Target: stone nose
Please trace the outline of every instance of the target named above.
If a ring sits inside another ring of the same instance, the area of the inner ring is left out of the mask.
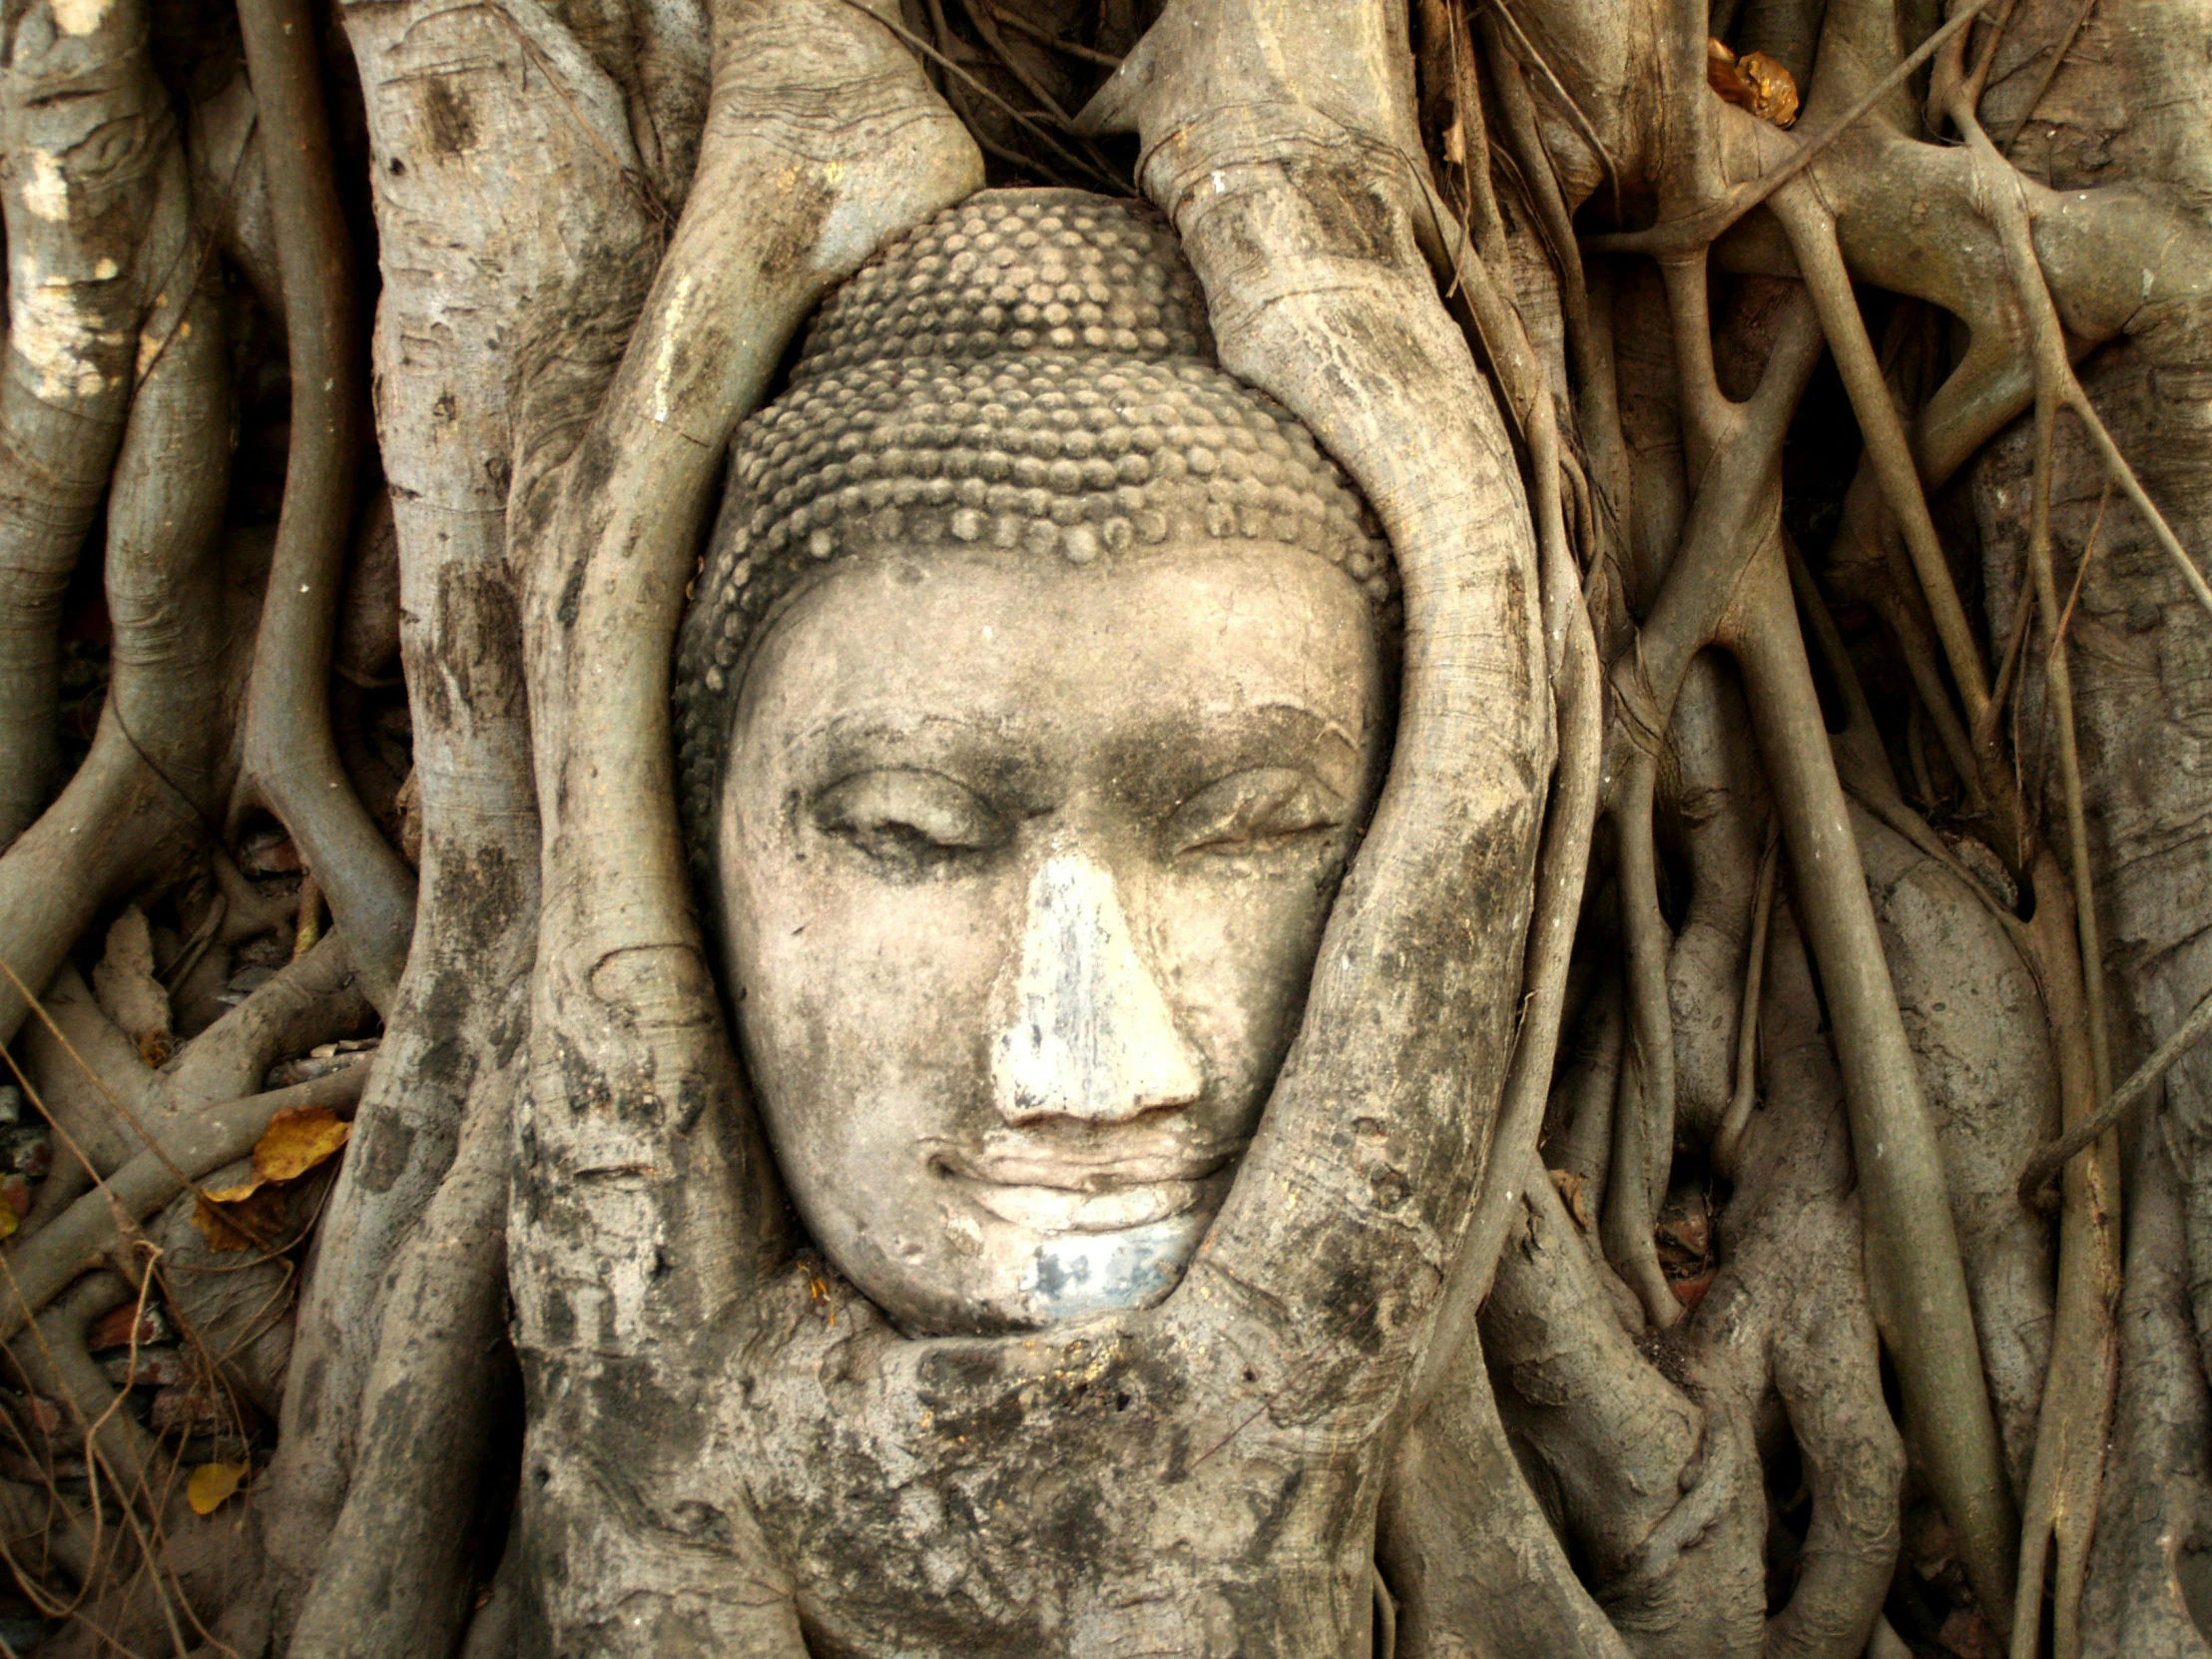
[[[992,1078],[996,1103],[1007,1123],[1018,1125],[1053,1116],[1116,1123],[1156,1109],[1194,1103],[1204,1090],[1199,1058],[1179,1030],[1157,980],[1135,945],[1112,875],[1083,854],[1054,853],[1039,866],[1029,887],[1024,930],[1005,1023],[993,1045]]]

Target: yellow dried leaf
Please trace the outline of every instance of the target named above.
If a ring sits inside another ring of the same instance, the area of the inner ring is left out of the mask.
[[[0,1203],[0,1239],[5,1239],[19,1230],[20,1221],[12,1205]]]
[[[254,1171],[266,1181],[280,1182],[294,1179],[332,1156],[346,1143],[351,1126],[323,1107],[300,1107],[277,1112],[254,1150]]]
[[[1799,113],[1799,93],[1792,74],[1777,60],[1756,50],[1739,57],[1723,43],[1708,39],[1708,83],[1720,97],[1779,127],[1792,127]]]
[[[219,1189],[207,1189],[203,1195],[209,1202],[217,1204],[238,1204],[249,1198],[264,1185],[263,1179],[257,1174],[241,1185]]]
[[[188,1481],[187,1497],[191,1507],[197,1515],[210,1516],[237,1491],[249,1473],[250,1465],[244,1462],[234,1463],[215,1462],[202,1465],[194,1470]]]

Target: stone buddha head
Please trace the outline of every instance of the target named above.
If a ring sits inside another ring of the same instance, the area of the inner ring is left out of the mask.
[[[712,936],[771,1147],[796,1208],[822,1254],[904,1328],[922,1333],[1003,1332],[1160,1300],[1203,1242],[1294,1034],[1331,902],[1372,807],[1387,745],[1397,605],[1387,551],[1358,495],[1293,416],[1216,365],[1196,283],[1165,221],[1145,206],[1067,191],[988,191],[940,214],[878,257],[821,309],[782,395],[739,430],[724,508],[681,636],[677,701],[684,809]]]

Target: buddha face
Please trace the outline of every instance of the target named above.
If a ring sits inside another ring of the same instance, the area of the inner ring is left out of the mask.
[[[719,923],[746,1056],[788,1190],[820,1248],[882,1310],[919,1333],[1000,1332],[1160,1300],[1178,1280],[1220,1204],[1295,1029],[1331,901],[1371,805],[1383,751],[1385,696],[1371,608],[1355,582],[1308,551],[1246,541],[1089,563],[964,550],[841,561],[790,605],[761,641],[742,688],[715,826]]]

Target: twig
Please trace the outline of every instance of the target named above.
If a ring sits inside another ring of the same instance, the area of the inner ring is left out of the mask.
[[[211,896],[206,914],[189,939],[184,943],[163,979],[165,988],[174,992],[190,974],[217,937],[229,908],[228,896],[219,889]]]
[[[1185,1466],[1186,1472],[1193,1471],[1222,1450],[1288,1391],[1293,1384],[1330,1357],[1360,1323],[1374,1313],[1379,1303],[1372,1299],[1353,1312],[1342,1325],[1323,1342],[1316,1345],[1294,1363],[1280,1383],[1266,1392],[1258,1404],[1231,1426],[1222,1436],[1196,1455]]]
[[[2037,109],[2053,84],[2074,44],[2079,37],[2096,5],[2098,0],[2084,0],[2071,25],[2060,41],[2033,94],[2027,102],[2024,113],[2000,148],[2008,158],[2027,127],[2033,123]]]
[[[2091,562],[2098,548],[2098,537],[2111,496],[2111,485],[2108,479],[2101,493],[2097,512],[2064,607],[2053,635],[2051,649],[2054,653],[2062,647]]]
[[[647,178],[624,165],[601,133],[576,106],[561,76],[542,50],[525,33],[503,6],[489,3],[480,8],[504,26],[513,37],[527,62],[535,67],[577,130],[623,183],[665,237],[673,227],[675,217]]]
[[[1118,69],[1125,60],[1117,56],[1065,40],[1014,11],[1003,9],[991,0],[981,0],[997,19],[1020,33],[1052,50],[1076,59],[1111,69]]]
[[[73,1061],[157,1159],[165,1157],[160,1142],[143,1120],[114,1094],[100,1074],[85,1061],[41,1001],[30,990],[5,958],[0,956],[0,970]],[[5,1052],[10,1068],[36,1107],[53,1122],[37,1092],[15,1062],[12,1054]],[[99,1180],[96,1168],[58,1124],[53,1125],[71,1150]],[[167,1166],[182,1186],[191,1186],[191,1178],[173,1164]]]
[[[19,1332],[35,1313],[110,1249],[136,1222],[185,1190],[197,1190],[197,1178],[250,1153],[277,1111],[294,1107],[342,1108],[357,1100],[372,1066],[354,1065],[292,1087],[250,1096],[196,1115],[175,1127],[165,1143],[135,1158],[31,1241],[13,1262],[9,1277],[16,1305],[0,1310],[0,1342]]]
[[[2129,1075],[2092,1115],[2033,1155],[2023,1173],[2017,1188],[2021,1204],[2044,1213],[2056,1207],[2057,1197],[2050,1185],[2065,1164],[2122,1120],[2185,1054],[2212,1031],[2212,994],[2205,996],[2178,1029]]]
[[[2031,583],[2023,585],[2015,605],[2015,616],[2003,659],[1993,686],[1989,703],[1975,726],[1973,735],[1976,751],[1986,751],[1994,744],[2004,708],[2010,697],[2017,669],[2024,656],[2024,646],[2034,609],[2034,590]]]

